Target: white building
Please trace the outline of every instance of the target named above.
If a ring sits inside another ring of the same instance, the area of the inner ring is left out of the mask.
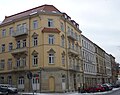
[[[87,87],[92,86],[96,84],[96,76],[97,70],[96,69],[95,54],[95,50],[94,43],[87,38],[83,35],[81,37],[82,51],[83,64],[84,78],[84,83],[85,87]]]

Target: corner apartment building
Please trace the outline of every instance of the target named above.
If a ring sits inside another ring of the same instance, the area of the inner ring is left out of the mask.
[[[81,39],[82,49],[81,47],[82,52],[83,66],[84,80],[84,86],[86,87],[90,87],[94,85],[96,85],[96,80],[97,82],[96,78],[97,79],[96,77],[97,73],[97,67],[95,57],[95,47],[93,42],[88,39],[88,38],[83,35],[81,35]]]
[[[23,91],[32,91],[32,89],[37,91],[46,92],[59,92],[77,90],[78,86],[83,86],[83,70],[82,66],[81,49],[81,31],[79,28],[79,24],[78,24],[73,20],[71,20],[71,17],[66,14],[61,12],[56,8],[52,5],[43,5],[38,7],[15,14],[10,16],[6,16],[2,23],[0,25],[0,49],[1,47],[0,56],[0,83],[8,83],[16,86],[19,90]],[[27,77],[27,74],[29,71],[32,72],[32,78],[30,81]]]

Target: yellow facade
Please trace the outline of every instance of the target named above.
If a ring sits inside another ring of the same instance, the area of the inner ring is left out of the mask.
[[[80,40],[81,32],[77,26],[72,22],[66,18],[64,14],[48,13],[50,12],[46,13],[42,12],[44,13],[39,13],[31,15],[24,17],[25,16],[16,19],[13,21],[4,24],[4,23],[0,25],[0,32],[1,30],[0,37],[0,43],[1,49],[3,44],[5,44],[5,51],[1,51],[0,53],[0,61],[4,63],[4,64],[3,68],[1,65],[0,70],[0,77],[2,81],[0,82],[5,83],[9,83],[8,80],[8,76],[12,76],[9,79],[11,84],[15,85],[19,90],[32,91],[32,86],[34,86],[37,88],[33,90],[46,92],[50,91],[55,92],[61,92],[71,90],[77,90],[78,84],[83,85],[82,79],[83,73],[82,65],[81,54],[80,50],[81,46]],[[39,81],[35,83],[34,82],[34,78],[32,79],[33,83],[30,83],[28,77],[27,79],[27,75],[28,71],[31,71],[33,75],[38,73],[39,77]],[[20,27],[17,25],[25,25],[25,29],[23,34],[19,33],[16,32],[18,32],[17,28]],[[68,28],[73,29],[73,33],[77,33],[77,38],[74,37],[70,35],[68,35]],[[54,40],[53,44],[49,44],[49,35],[50,35],[54,36]],[[53,61],[52,57],[50,60],[49,58],[51,51],[54,55],[54,61],[51,65],[48,61]],[[70,68],[69,62],[69,57],[73,57],[73,60],[75,60],[72,64],[72,68]],[[53,20],[53,25],[52,27],[48,27],[48,19]],[[33,46],[33,38],[37,36],[37,45]],[[37,56],[37,65],[33,65],[33,61],[35,61],[33,58],[34,55]],[[37,20],[37,27],[35,30],[33,27],[33,22]],[[9,65],[7,64],[9,64],[8,60],[10,59],[12,60],[11,64],[11,69],[8,69]],[[12,35],[8,34],[10,33],[9,30],[12,26],[14,31],[13,31]],[[12,43],[12,50],[9,51],[9,43]],[[69,48],[69,44],[73,45],[74,43],[74,49]],[[61,38],[64,37],[64,44],[62,47],[62,42]],[[2,35],[4,28],[6,32],[4,36]],[[61,28],[61,22],[63,25],[63,31]],[[25,61],[23,65],[23,59],[24,59],[25,57]],[[14,15],[13,16],[13,17],[20,14],[21,13]],[[22,48],[21,45],[26,45]],[[20,47],[18,45],[20,40]],[[76,51],[76,44],[78,48]],[[64,59],[62,61],[62,54]],[[44,30],[45,27],[48,30]],[[42,71],[40,71],[40,68],[42,68]],[[71,82],[72,79],[75,82]],[[9,16],[5,19],[10,18]],[[78,69],[75,67],[79,67]],[[45,7],[47,7],[46,4]],[[18,46],[19,48],[16,47]],[[73,78],[74,75],[74,80]]]

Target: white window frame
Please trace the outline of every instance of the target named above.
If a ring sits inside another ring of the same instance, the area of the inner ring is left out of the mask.
[[[64,31],[64,25],[61,21],[60,26],[61,24],[60,28],[61,26],[61,31],[65,32]]]
[[[49,35],[48,40],[49,44],[54,44],[54,35]]]
[[[20,32],[21,30],[21,24],[18,24],[17,27],[17,31],[15,32]]]
[[[49,53],[49,64],[54,64],[55,60],[55,54],[53,53]]]
[[[8,76],[8,84],[12,84],[12,76]]]
[[[13,69],[12,68],[12,59],[8,59],[8,64],[7,65],[9,70]]]
[[[22,42],[22,47],[26,47],[26,40],[25,38]]]
[[[54,24],[53,19],[48,19],[48,27],[54,27]]]
[[[2,44],[2,49],[1,47],[3,53],[4,51],[5,53],[5,44]]]
[[[16,60],[16,67],[20,67],[21,60],[22,59],[18,58]]]
[[[37,46],[38,44],[38,37],[36,36],[34,37],[33,38],[33,46]]]
[[[1,60],[1,63],[0,68],[4,69],[5,65],[5,60]]]
[[[21,41],[19,39],[17,42],[17,49],[20,48],[21,48]]]
[[[19,77],[18,80],[18,85],[24,85],[24,77],[22,76],[23,77]]]
[[[5,37],[6,35],[6,29],[3,29],[2,32],[2,37]]]
[[[13,48],[13,44],[11,43],[9,43],[9,50],[10,52]]]
[[[33,23],[33,29],[37,29],[38,27],[38,20],[34,20]]]
[[[34,66],[37,66],[38,64],[38,55],[33,55],[32,63],[33,61],[32,65]]]
[[[14,31],[13,27],[10,27],[9,30],[9,34],[11,37]]]

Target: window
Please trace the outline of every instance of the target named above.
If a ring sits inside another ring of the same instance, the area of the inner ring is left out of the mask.
[[[22,32],[26,32],[27,26],[26,22],[25,24],[24,22],[22,25]]]
[[[13,48],[13,44],[11,43],[9,43],[9,50],[10,52]]]
[[[76,51],[79,52],[78,49],[78,44],[76,44]]]
[[[65,65],[65,55],[62,54],[62,64]]]
[[[68,34],[70,34],[70,27],[68,25]]]
[[[10,26],[9,31],[9,35],[12,36],[13,31],[14,31],[12,26],[11,28]]]
[[[26,40],[27,39],[23,40],[23,47],[26,47]]]
[[[53,19],[48,19],[48,27],[53,27]]]
[[[66,76],[64,75],[62,75],[62,82],[65,82],[66,78]]]
[[[2,37],[5,37],[6,35],[6,29],[3,29],[2,32]]]
[[[26,57],[23,57],[22,59],[21,66],[26,66]]]
[[[5,52],[5,44],[2,44],[2,52]]]
[[[0,83],[4,83],[4,76],[1,76],[0,79]]]
[[[49,35],[48,42],[49,40],[49,44],[54,44],[54,35]]]
[[[49,53],[49,62],[50,64],[54,64],[54,53]]]
[[[33,37],[33,46],[37,46],[38,44],[38,37]]]
[[[10,76],[8,76],[8,84],[12,84],[12,77]]]
[[[18,78],[18,84],[20,85],[24,84],[24,77],[22,76]]]
[[[39,86],[38,82],[39,84],[39,75],[37,74],[33,74],[32,83],[36,85],[38,84]],[[38,76],[38,80],[37,78]]]
[[[38,55],[33,55],[33,66],[36,66],[38,63]]]
[[[20,41],[17,41],[17,48],[20,48]]]
[[[38,22],[39,21],[35,20],[33,22],[33,29],[37,29],[38,27]]]
[[[8,70],[11,70],[12,68],[12,59],[8,59],[8,63],[7,67],[8,65]]]
[[[17,25],[17,32],[20,32],[21,28],[21,24]]]
[[[64,31],[64,25],[61,21],[61,25],[60,28],[61,26],[61,31]]]
[[[72,41],[72,49],[74,49],[74,41]]]
[[[20,58],[17,58],[16,62],[16,66],[19,67],[20,67]]]
[[[71,48],[71,44],[69,39],[68,42],[68,47]]]
[[[62,36],[61,39],[61,43],[62,47],[64,47],[65,39],[64,41],[64,36]]]
[[[5,60],[1,60],[0,68],[3,69],[4,69],[5,64]]]

